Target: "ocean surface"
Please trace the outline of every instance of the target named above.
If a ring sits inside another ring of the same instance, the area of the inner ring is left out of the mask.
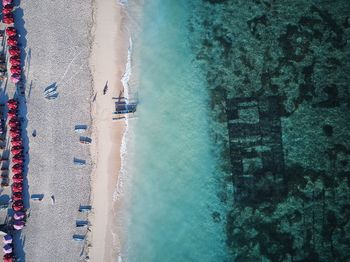
[[[214,149],[214,145],[209,133],[209,99],[203,75],[195,62],[195,57],[190,42],[189,22],[192,4],[187,1],[168,1],[152,0],[143,6],[142,30],[141,35],[133,44],[135,70],[139,73],[137,83],[139,104],[136,115],[137,119],[129,119],[127,150],[134,152],[127,155],[127,171],[130,199],[127,212],[128,216],[127,246],[123,257],[128,261],[225,261],[227,255],[224,225],[221,220],[219,213],[225,209],[216,195],[219,185],[216,179],[216,162],[219,156]],[[213,219],[213,212],[218,212],[215,219]],[[134,95],[131,91],[130,96]]]
[[[124,202],[122,210],[125,228],[122,258],[127,261],[344,261],[350,260],[349,234],[350,230],[349,202],[350,198],[350,108],[349,75],[350,3],[344,0],[334,1],[213,0],[171,1],[150,0],[141,5],[135,0],[125,4],[135,16],[131,28],[136,28],[133,38],[131,68],[134,79],[130,83],[129,95],[140,100],[135,118],[128,119],[122,175]],[[137,8],[139,12],[132,12],[132,8]]]

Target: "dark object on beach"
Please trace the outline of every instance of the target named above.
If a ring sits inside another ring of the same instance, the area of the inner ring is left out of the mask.
[[[108,87],[108,81],[107,81],[104,87],[103,91],[103,95],[105,95],[107,93]]]
[[[90,212],[92,208],[90,205],[85,205],[87,206],[80,205],[79,210],[79,212],[86,213]]]
[[[54,195],[51,195],[51,202],[53,206],[55,203],[55,199]]]
[[[75,234],[74,236],[73,234],[73,240],[76,241],[84,241],[85,240],[85,236],[83,235],[79,235]]]
[[[77,220],[76,223],[76,227],[87,227],[89,223],[88,222],[87,220]]]
[[[32,194],[31,197],[32,200],[36,201],[40,201],[44,198],[44,194]]]
[[[32,136],[35,137],[36,137],[36,130],[34,129],[32,133]]]
[[[74,158],[73,162],[76,166],[77,165],[81,166],[86,165],[86,161],[81,159]]]
[[[92,139],[88,137],[81,136],[79,142],[83,144],[90,144],[92,141]]]

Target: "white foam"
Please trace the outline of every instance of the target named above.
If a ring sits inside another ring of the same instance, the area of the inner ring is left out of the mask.
[[[128,99],[129,99],[129,83],[132,72],[131,61],[132,55],[132,51],[133,43],[131,37],[129,39],[129,44],[128,51],[127,60],[125,68],[125,71],[121,79],[124,89],[124,97]]]
[[[127,145],[127,136],[129,128],[128,117],[126,114],[125,119],[125,128],[122,139],[120,150],[121,165],[117,183],[115,190],[113,194],[113,201],[117,201],[119,199],[123,192],[123,185],[126,178],[126,167]],[[124,97],[129,100],[129,83],[132,72],[131,62],[132,56],[132,47],[133,43],[131,37],[129,39],[129,44],[128,51],[127,60],[125,68],[125,71],[121,79],[124,89]]]

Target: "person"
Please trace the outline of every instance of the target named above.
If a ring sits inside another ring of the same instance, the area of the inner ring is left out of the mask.
[[[54,195],[51,195],[51,200],[53,206],[55,203],[55,199]]]

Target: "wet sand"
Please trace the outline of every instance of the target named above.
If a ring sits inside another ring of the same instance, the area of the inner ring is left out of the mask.
[[[93,144],[91,150],[92,157],[95,161],[92,174],[92,201],[93,211],[90,217],[92,231],[89,237],[90,248],[89,255],[91,261],[114,261],[118,252],[119,242],[119,238],[114,238],[110,229],[116,220],[112,212],[113,206],[113,194],[117,181],[120,168],[120,148],[125,125],[125,121],[113,121],[115,106],[113,97],[118,97],[123,95],[123,87],[120,80],[124,72],[127,56],[128,40],[129,36],[123,24],[123,9],[116,1],[110,0],[96,0],[94,3],[94,25],[92,29],[92,45],[90,61],[90,65],[93,77],[94,96],[94,102],[92,102],[93,140]],[[104,95],[104,89],[107,91]]]

